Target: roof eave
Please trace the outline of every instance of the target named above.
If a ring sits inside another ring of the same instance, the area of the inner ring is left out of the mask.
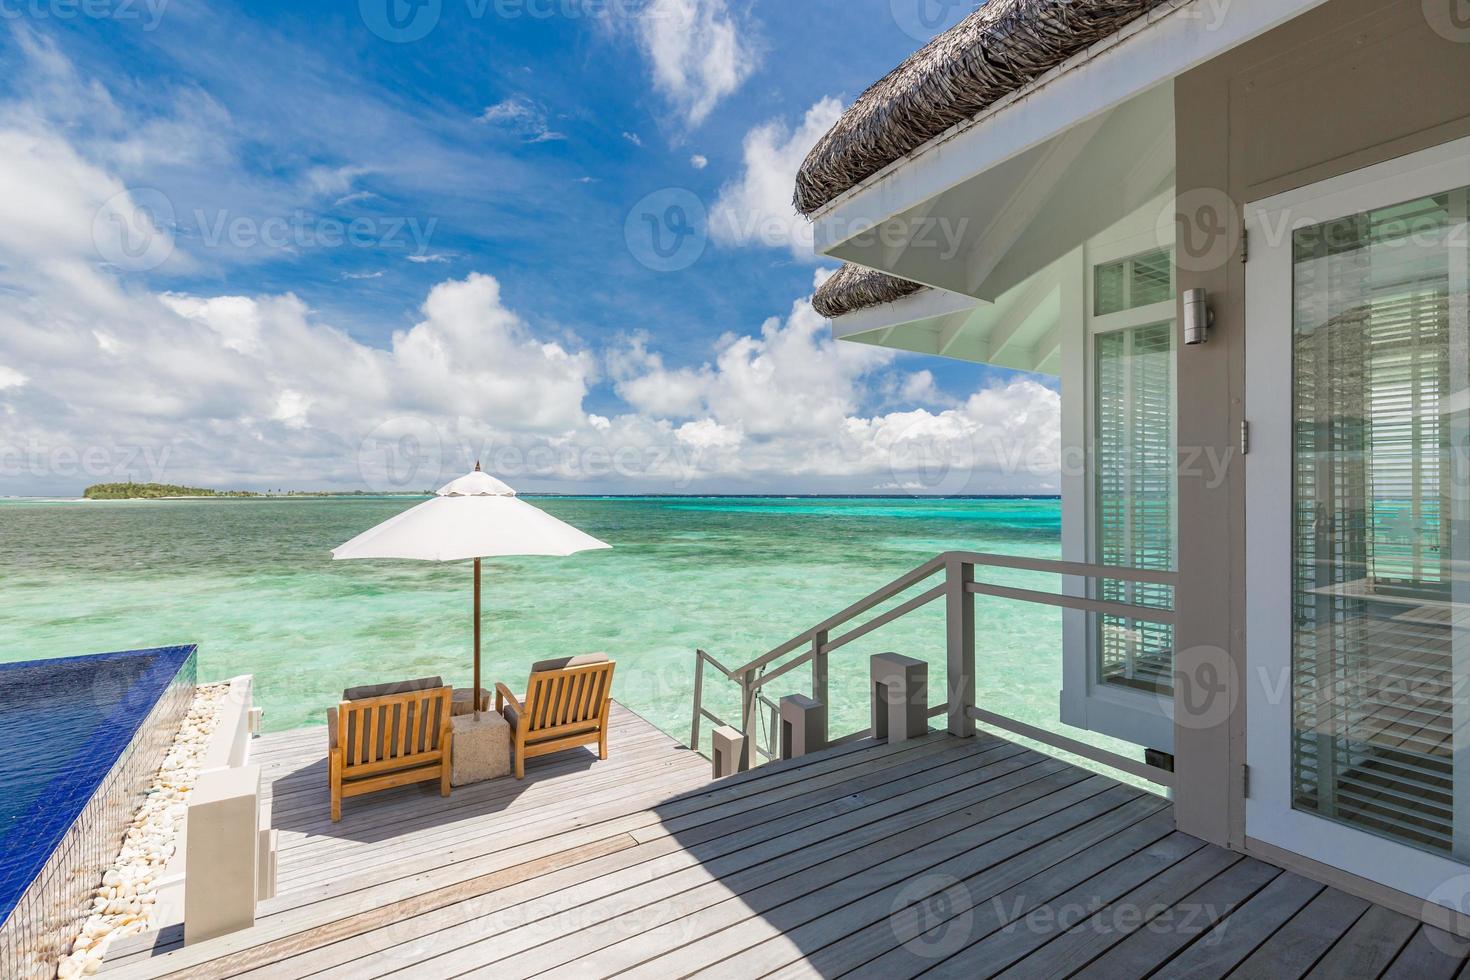
[[[1200,0],[1159,7],[1064,61],[971,118],[948,129],[842,193],[813,212],[816,254],[829,256],[845,242],[1060,133],[1321,4],[1327,0],[1235,0],[1228,18],[1213,31],[1201,30],[1191,11],[1200,10]],[[1026,113],[1010,111],[1021,102],[1029,102]],[[1126,51],[1119,51],[1129,41],[1137,42]],[[945,155],[959,159],[937,163]]]

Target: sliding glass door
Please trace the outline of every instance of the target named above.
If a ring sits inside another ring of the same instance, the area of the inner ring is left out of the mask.
[[[1248,412],[1256,438],[1247,462],[1249,543],[1248,750],[1252,775],[1247,834],[1426,898],[1470,862],[1470,743],[1466,743],[1470,635],[1470,328],[1467,321],[1466,170],[1463,146],[1443,148],[1265,202],[1253,210],[1248,290]]]

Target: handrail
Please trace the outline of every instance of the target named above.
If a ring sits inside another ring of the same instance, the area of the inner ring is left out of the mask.
[[[956,621],[957,610],[968,608],[974,594],[1031,602],[1155,623],[1174,624],[1174,610],[972,581],[975,568],[994,568],[1054,574],[1064,577],[1176,586],[1178,575],[1174,572],[952,550],[938,555],[900,576],[822,622],[739,667],[731,669],[703,650],[697,650],[691,746],[699,749],[701,719],[723,726],[728,723],[703,707],[703,668],[707,662],[741,687],[741,719],[737,729],[746,736],[748,757],[742,764],[753,764],[757,755],[773,758],[778,754],[779,706],[762,692],[769,684],[810,663],[814,699],[826,709],[826,657],[831,653],[943,597],[947,599],[952,645],[957,622],[968,621],[960,630],[973,634],[973,612]],[[963,696],[952,688],[949,703],[928,709],[928,717],[949,713],[952,732],[961,722],[973,732],[973,719],[1012,731],[1168,786],[1173,774],[1101,750],[1077,751],[1084,744],[974,707],[974,676],[968,677],[969,691]],[[943,570],[946,581],[831,639],[829,633],[918,585]],[[754,738],[757,712],[762,707],[772,712],[767,748],[762,748]],[[951,645],[951,675],[973,671],[973,636],[967,645],[969,664],[963,672],[957,670]],[[772,665],[806,645],[806,651],[770,670]],[[856,736],[828,741],[832,745]]]
[[[982,566],[1144,584],[1174,585],[1178,578],[1176,572],[1094,565],[1072,562],[973,552],[952,551],[943,553],[904,574],[816,626],[806,630],[763,655],[733,670],[731,674],[740,675],[767,665],[808,642],[814,633],[829,632],[925,580],[952,562]],[[1157,614],[1160,610],[1137,607],[1141,611]],[[1079,597],[1057,596],[1071,601]],[[1033,593],[1035,597],[1050,593]],[[833,650],[841,643],[830,645]]]

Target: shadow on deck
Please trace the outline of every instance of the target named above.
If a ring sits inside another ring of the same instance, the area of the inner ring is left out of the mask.
[[[320,732],[262,738],[257,754],[273,787],[283,841],[281,891],[252,930],[160,956],[120,950],[117,975],[429,977],[492,974],[499,980],[570,970],[577,976],[883,976],[1270,976],[1455,976],[1469,950],[1462,941],[1379,907],[1175,831],[1167,800],[989,735],[961,741],[938,731],[904,744],[853,743],[820,755],[709,784],[707,762],[619,707],[607,762],[578,751],[534,762],[523,784],[510,778],[459,790],[448,800],[411,790],[354,801],[339,826],[326,821],[325,777],[310,754],[323,752]]]

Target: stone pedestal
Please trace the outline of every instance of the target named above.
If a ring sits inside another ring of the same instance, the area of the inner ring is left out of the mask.
[[[785,760],[798,759],[825,748],[821,733],[822,705],[814,699],[799,694],[784,696],[779,703],[781,732],[780,737],[780,759]]]
[[[508,775],[511,767],[511,734],[509,725],[499,713],[482,711],[477,721],[472,713],[452,718],[454,737],[452,749],[451,784],[456,787]]]
[[[872,737],[895,743],[922,736],[927,732],[927,663],[893,653],[874,655],[871,659],[872,702]]]
[[[453,690],[452,701],[452,715],[456,717],[474,713],[472,690],[468,688],[457,688]],[[480,695],[480,711],[483,713],[490,710],[490,692],[481,688]]]
[[[718,780],[749,768],[743,764],[744,757],[745,738],[739,731],[730,726],[720,726],[712,732],[712,777]]]

